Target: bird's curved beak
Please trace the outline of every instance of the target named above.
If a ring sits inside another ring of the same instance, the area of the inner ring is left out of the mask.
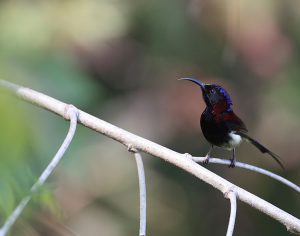
[[[200,86],[203,92],[205,92],[205,85],[202,81],[191,78],[181,78],[177,80],[187,80],[192,82]]]

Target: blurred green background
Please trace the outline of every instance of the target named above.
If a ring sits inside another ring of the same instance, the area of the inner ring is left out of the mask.
[[[262,1],[232,0],[154,0],[148,1],[126,0],[54,0],[0,1],[0,78],[27,86],[74,105],[87,112],[132,132],[180,152],[201,156],[205,155],[209,147],[200,130],[199,118],[204,106],[199,88],[176,78],[191,76],[202,80],[207,83],[218,83],[224,86],[232,96],[235,111],[247,124],[250,134],[282,157],[287,169],[283,172],[272,159],[260,153],[249,144],[242,144],[237,153],[239,160],[269,169],[300,185],[300,156],[299,152],[300,132],[300,2],[291,0],[268,0]],[[99,235],[114,236],[137,235],[139,223],[139,209],[137,172],[133,156],[120,144],[80,126],[73,142],[60,164],[41,191],[36,195],[13,228],[10,235]],[[68,122],[55,115],[6,95],[2,90],[0,96],[1,125],[0,142],[0,214],[1,224],[28,190],[56,152],[68,130]],[[229,214],[229,203],[218,191],[181,170],[152,156],[144,155],[147,181],[148,213],[147,235],[165,236],[222,235],[226,232]],[[296,216],[300,217],[300,202],[298,193],[266,177],[240,169],[230,169],[212,164],[207,167],[218,174]],[[235,235],[289,235],[284,227],[272,219],[238,201],[238,209]],[[229,158],[230,152],[217,150],[212,154],[217,157]]]

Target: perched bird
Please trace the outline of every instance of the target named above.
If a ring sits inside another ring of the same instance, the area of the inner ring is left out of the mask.
[[[248,136],[246,127],[242,120],[234,113],[231,107],[233,105],[230,97],[226,90],[219,85],[213,84],[205,84],[198,80],[191,78],[182,78],[181,80],[188,80],[200,86],[206,107],[200,118],[200,124],[204,136],[211,145],[210,149],[206,156],[204,163],[209,163],[210,154],[214,146],[220,147],[228,150],[232,150],[232,156],[229,167],[234,167],[236,159],[235,156],[235,148],[244,140],[248,141],[251,143],[263,153],[267,153],[284,169],[283,165],[280,160],[279,156],[269,150],[257,141],[249,136]]]

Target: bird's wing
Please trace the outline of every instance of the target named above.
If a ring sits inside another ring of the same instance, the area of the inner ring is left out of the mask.
[[[239,135],[250,142],[258,149],[263,153],[268,153],[284,170],[284,167],[281,161],[279,156],[272,152],[257,141],[246,134],[248,130],[247,129],[245,125],[242,121],[235,113],[231,111],[223,115],[223,119],[228,129],[229,129],[236,132],[235,133]]]
[[[238,131],[246,133],[248,131],[245,125],[241,119],[233,112],[231,111],[232,112],[228,112],[224,114],[223,115],[223,120],[229,130],[236,131]]]

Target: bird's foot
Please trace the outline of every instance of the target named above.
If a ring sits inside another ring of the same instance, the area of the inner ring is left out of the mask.
[[[208,155],[206,155],[205,158],[202,163],[205,165],[207,165],[209,162],[210,156]]]
[[[230,159],[230,163],[228,167],[230,168],[234,168],[235,166],[235,162],[237,162],[233,159]]]

